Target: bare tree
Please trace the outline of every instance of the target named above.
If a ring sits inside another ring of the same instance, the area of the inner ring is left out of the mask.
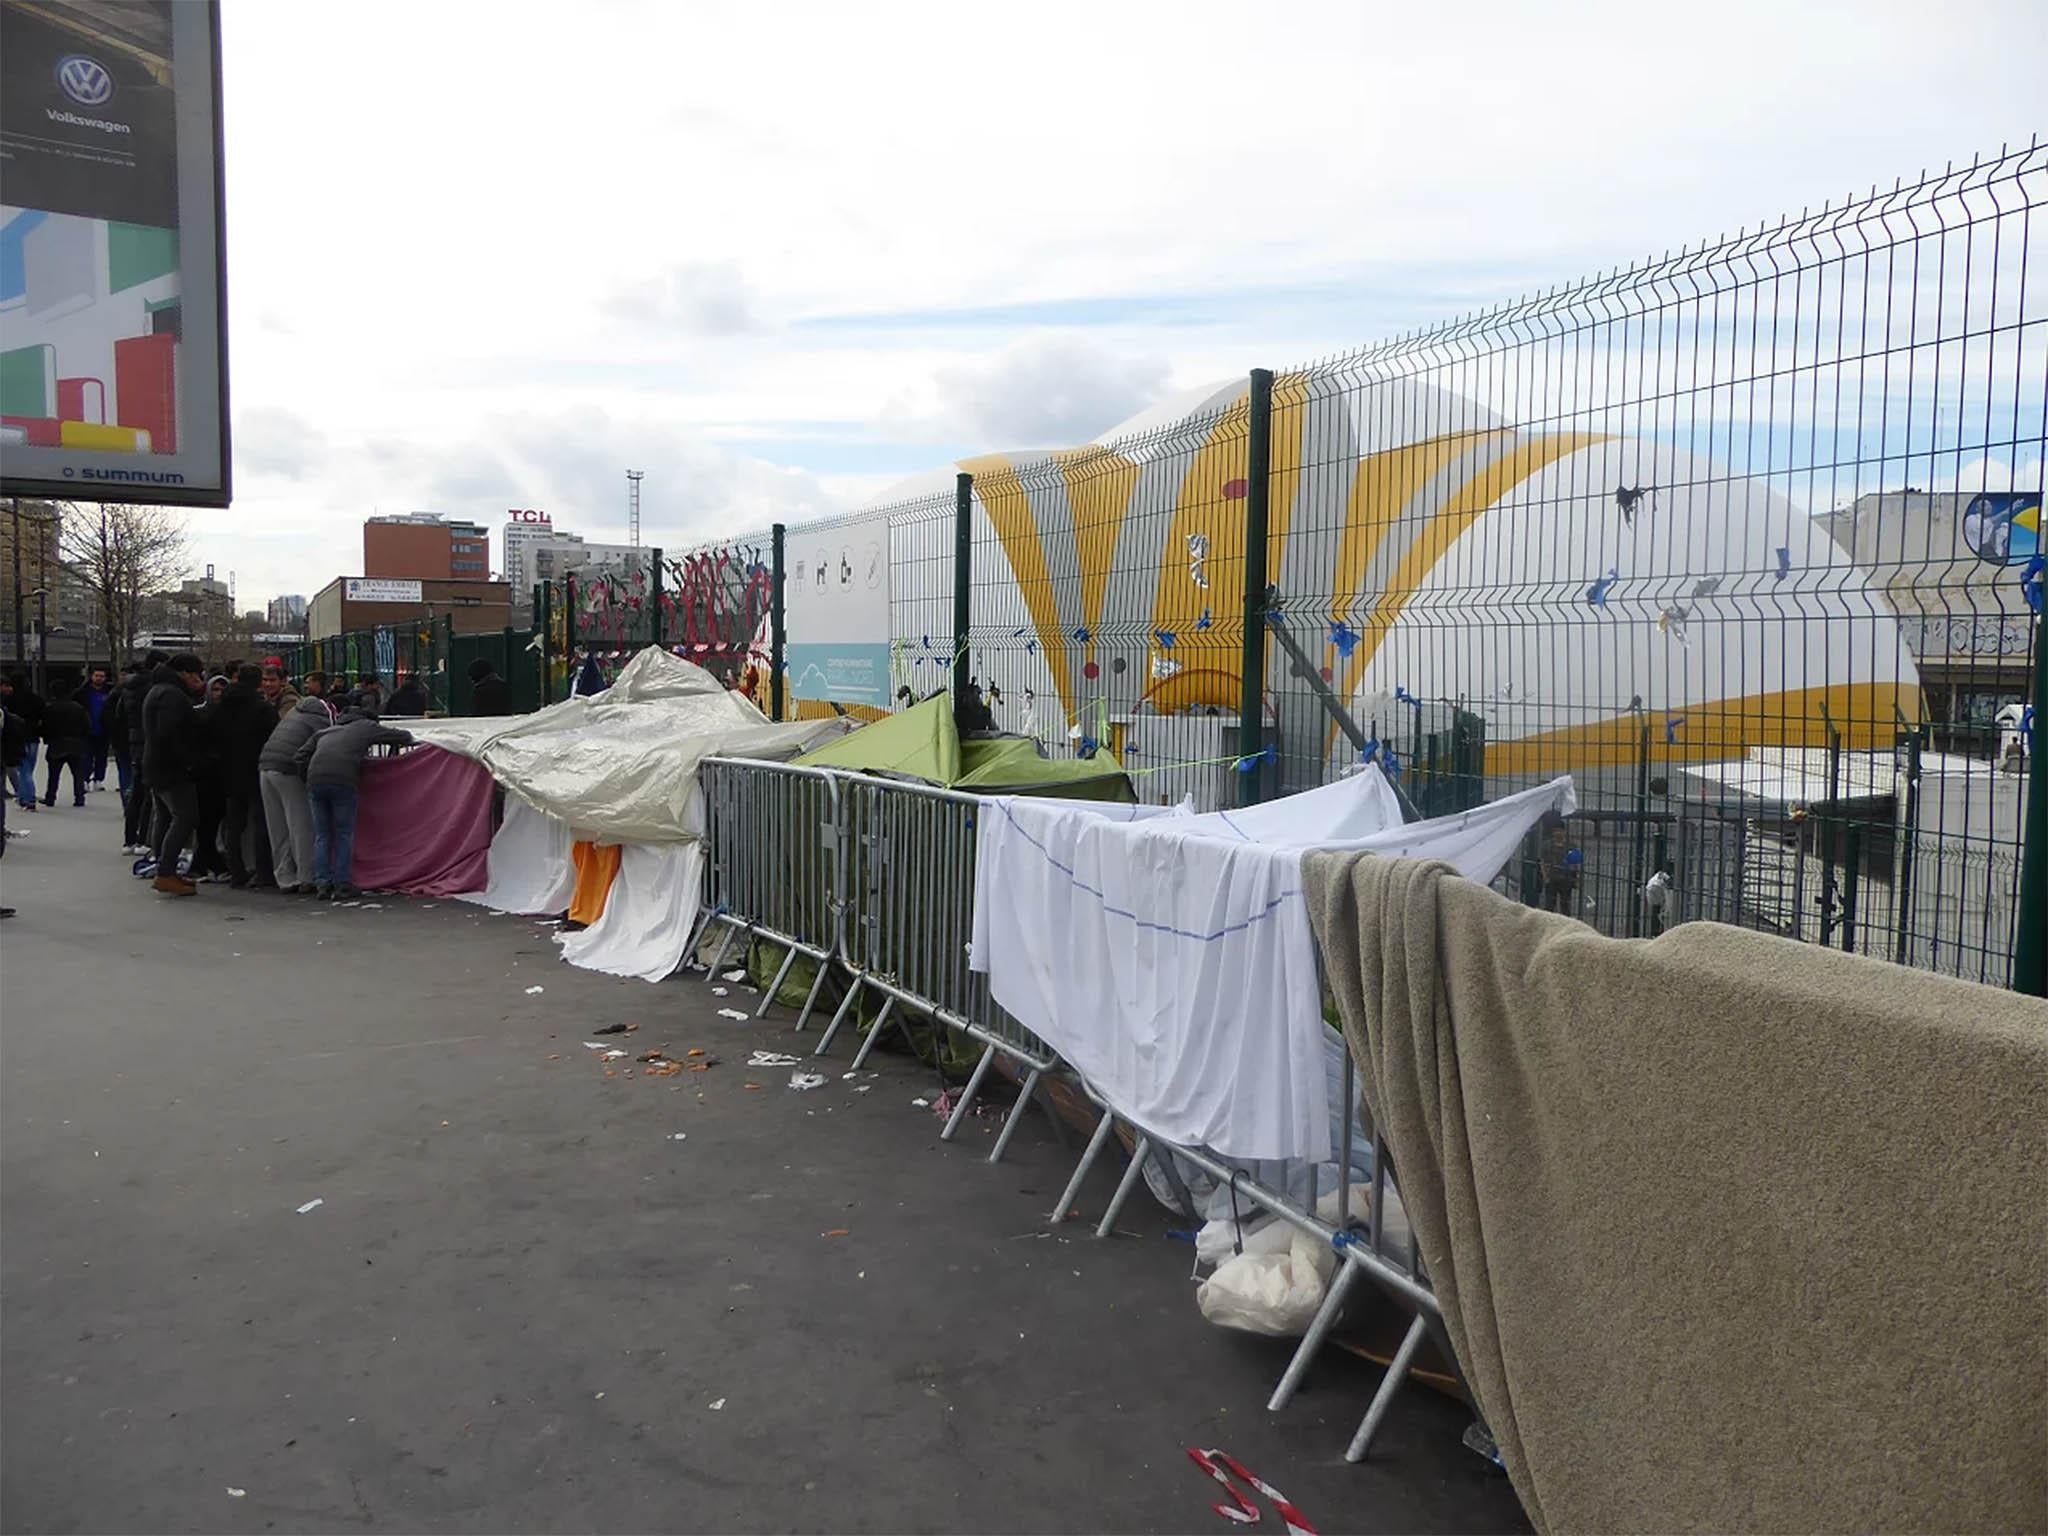
[[[182,516],[168,507],[99,503],[65,505],[59,540],[61,557],[93,595],[102,627],[116,656],[132,652],[139,629],[143,598],[175,585],[186,567],[186,532]]]

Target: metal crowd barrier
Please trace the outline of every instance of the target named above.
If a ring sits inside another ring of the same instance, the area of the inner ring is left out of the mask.
[[[735,938],[762,937],[786,947],[783,960],[754,1013],[758,1019],[771,1005],[799,954],[811,956],[819,965],[797,1022],[803,1028],[841,947],[842,825],[838,776],[823,770],[741,759],[709,758],[700,766],[707,827],[703,914],[685,952],[694,957],[711,926],[726,929],[707,976],[714,981]]]
[[[726,929],[709,973],[715,978],[734,939],[757,936],[785,946],[784,960],[755,1013],[765,1013],[799,952],[820,962],[797,1025],[803,1028],[833,963],[844,968],[850,984],[813,1054],[826,1053],[866,988],[880,995],[884,1006],[851,1063],[857,1071],[892,1019],[909,1035],[898,1006],[917,1011],[984,1046],[941,1135],[953,1140],[999,1054],[1017,1062],[1027,1074],[987,1161],[1000,1161],[1043,1076],[1064,1066],[1055,1052],[992,1001],[986,977],[969,969],[980,800],[970,794],[832,770],[714,756],[700,767],[708,820],[704,912],[687,952],[694,956],[712,926]],[[1333,1247],[1340,1260],[1322,1305],[1271,1396],[1269,1410],[1279,1412],[1289,1403],[1360,1278],[1412,1311],[1411,1322],[1345,1455],[1353,1463],[1366,1454],[1425,1337],[1435,1336],[1446,1359],[1457,1365],[1412,1237],[1398,1251],[1384,1230],[1390,1154],[1376,1131],[1368,1218],[1362,1228],[1350,1217],[1353,1137],[1358,1124],[1355,1067],[1345,1053],[1338,1218],[1321,1220],[1312,1167],[1307,1210],[1205,1148],[1174,1144],[1106,1104],[1084,1080],[1074,1077],[1102,1113],[1050,1220],[1063,1222],[1121,1118],[1138,1134],[1132,1157],[1095,1233],[1106,1238],[1151,1157],[1183,1159],[1258,1207]],[[1491,1444],[1480,1425],[1475,1449]]]

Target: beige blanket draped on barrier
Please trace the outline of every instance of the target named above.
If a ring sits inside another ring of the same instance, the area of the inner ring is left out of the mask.
[[[1455,1350],[1538,1530],[2043,1530],[2048,1520],[2048,1005],[2008,993],[1710,923],[1685,924],[1652,941],[1610,941],[1571,919],[1519,906],[1439,864],[1310,855],[1303,884],[1366,1097],[1379,1121]]]

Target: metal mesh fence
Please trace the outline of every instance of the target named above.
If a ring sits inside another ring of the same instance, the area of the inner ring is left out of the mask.
[[[970,458],[968,630],[955,634],[956,503],[949,490],[889,506],[890,693],[896,705],[948,687],[956,657],[998,728],[1035,737],[1051,755],[1113,753],[1147,802],[1193,797],[1202,809],[1294,791],[1355,771],[1390,773],[1419,814],[1444,814],[1560,773],[1574,776],[1580,813],[1534,837],[1503,886],[1622,936],[1713,917],[1997,983],[2013,975],[2041,599],[2040,491],[2048,428],[2048,275],[2030,237],[2048,186],[2048,153],[2035,145],[1601,275],[1315,364],[1218,390],[1168,425],[1081,449]],[[768,534],[664,570],[680,630],[656,635],[736,666],[762,642]],[[851,518],[791,530],[785,552],[798,564]],[[830,707],[810,678],[787,678],[799,714]]]

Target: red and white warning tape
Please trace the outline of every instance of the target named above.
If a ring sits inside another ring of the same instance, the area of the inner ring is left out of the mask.
[[[1226,1520],[1241,1525],[1256,1524],[1261,1518],[1259,1508],[1244,1496],[1230,1480],[1233,1475],[1241,1482],[1272,1502],[1275,1513],[1284,1524],[1287,1536],[1316,1536],[1315,1530],[1295,1506],[1280,1492],[1259,1478],[1225,1452],[1213,1449],[1204,1451],[1189,1446],[1187,1453],[1192,1462],[1216,1481],[1223,1489],[1231,1502],[1211,1505],[1213,1511]]]

